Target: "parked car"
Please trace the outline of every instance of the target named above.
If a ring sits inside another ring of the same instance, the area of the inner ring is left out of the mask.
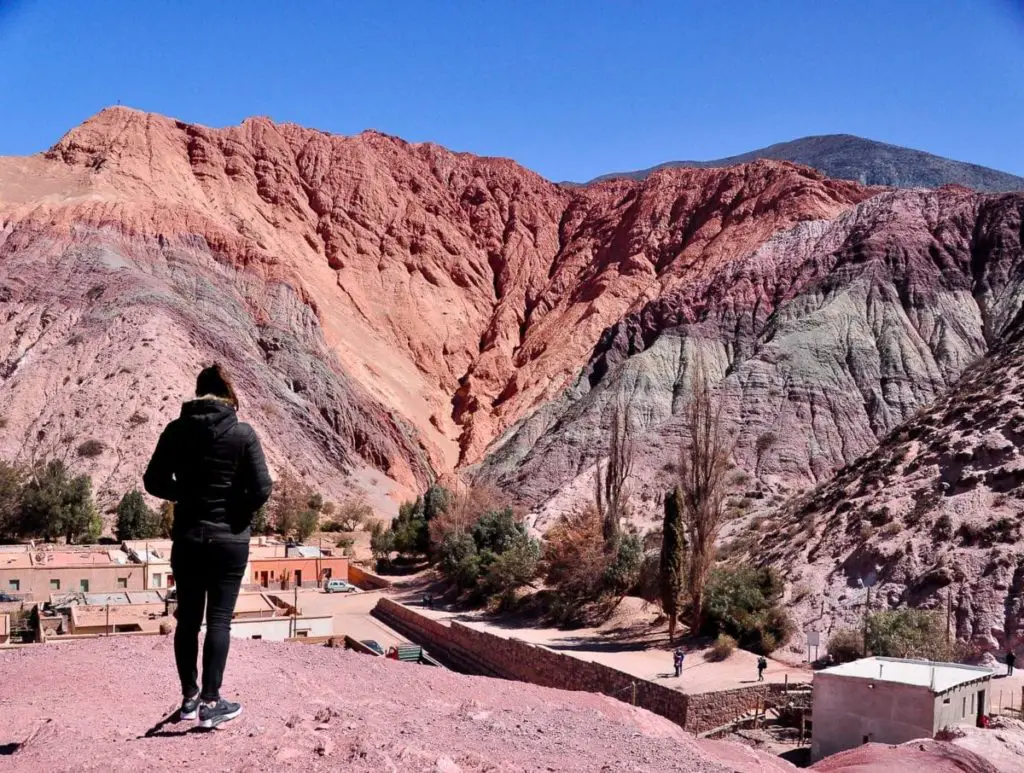
[[[360,643],[372,650],[376,653],[381,656],[385,656],[385,651],[383,647],[380,643],[375,640],[362,640]]]
[[[346,581],[338,579],[329,579],[324,587],[324,592],[329,593],[353,593],[360,591],[357,587]]]
[[[0,602],[17,602],[21,600],[20,598],[6,593],[0,592]]]

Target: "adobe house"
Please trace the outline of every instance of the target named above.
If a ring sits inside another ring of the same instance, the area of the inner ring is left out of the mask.
[[[143,590],[145,577],[142,568],[130,563],[128,555],[122,551],[101,547],[37,545],[24,547],[19,551],[4,551],[0,556],[0,590],[33,600],[41,600],[53,593],[76,592],[106,592],[122,590]]]
[[[812,761],[867,743],[900,744],[914,739],[931,738],[943,728],[959,725],[975,725],[982,714],[988,714],[992,673],[988,668],[958,664],[880,657],[869,657],[816,672],[813,678],[812,731]]]

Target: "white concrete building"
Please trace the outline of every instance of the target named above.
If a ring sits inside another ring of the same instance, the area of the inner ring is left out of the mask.
[[[957,664],[878,657],[870,657],[816,672],[813,678],[812,733],[812,761],[866,743],[900,744],[918,738],[932,738],[942,728],[965,724],[974,725],[982,714],[988,713],[992,672],[987,668]]]
[[[333,636],[333,616],[315,616],[247,618],[234,618],[231,624],[231,637],[241,639],[261,639],[271,641],[283,641],[290,638]]]

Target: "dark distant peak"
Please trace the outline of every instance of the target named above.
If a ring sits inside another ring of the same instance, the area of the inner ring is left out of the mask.
[[[705,168],[730,166],[760,159],[788,161],[809,166],[830,177],[855,181],[863,184],[905,188],[919,187],[936,188],[946,185],[957,185],[983,192],[1024,191],[1024,178],[974,164],[952,160],[921,151],[846,134],[812,136],[776,144],[746,153],[710,161],[673,161],[643,170],[605,175],[594,181],[620,178],[641,179],[660,169],[675,167]]]

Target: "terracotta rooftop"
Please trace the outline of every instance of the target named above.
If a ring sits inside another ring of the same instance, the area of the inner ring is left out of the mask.
[[[159,624],[159,619],[152,619],[152,625],[142,625],[150,622],[152,618],[159,618],[163,616],[164,608],[163,604],[139,604],[137,605],[113,605],[109,607],[109,622],[110,626],[137,623],[146,628],[157,628]],[[77,605],[70,608],[72,628],[106,626],[108,621],[108,608],[104,606]]]
[[[29,568],[33,565],[29,553],[2,553],[0,556],[0,569],[10,569]]]

